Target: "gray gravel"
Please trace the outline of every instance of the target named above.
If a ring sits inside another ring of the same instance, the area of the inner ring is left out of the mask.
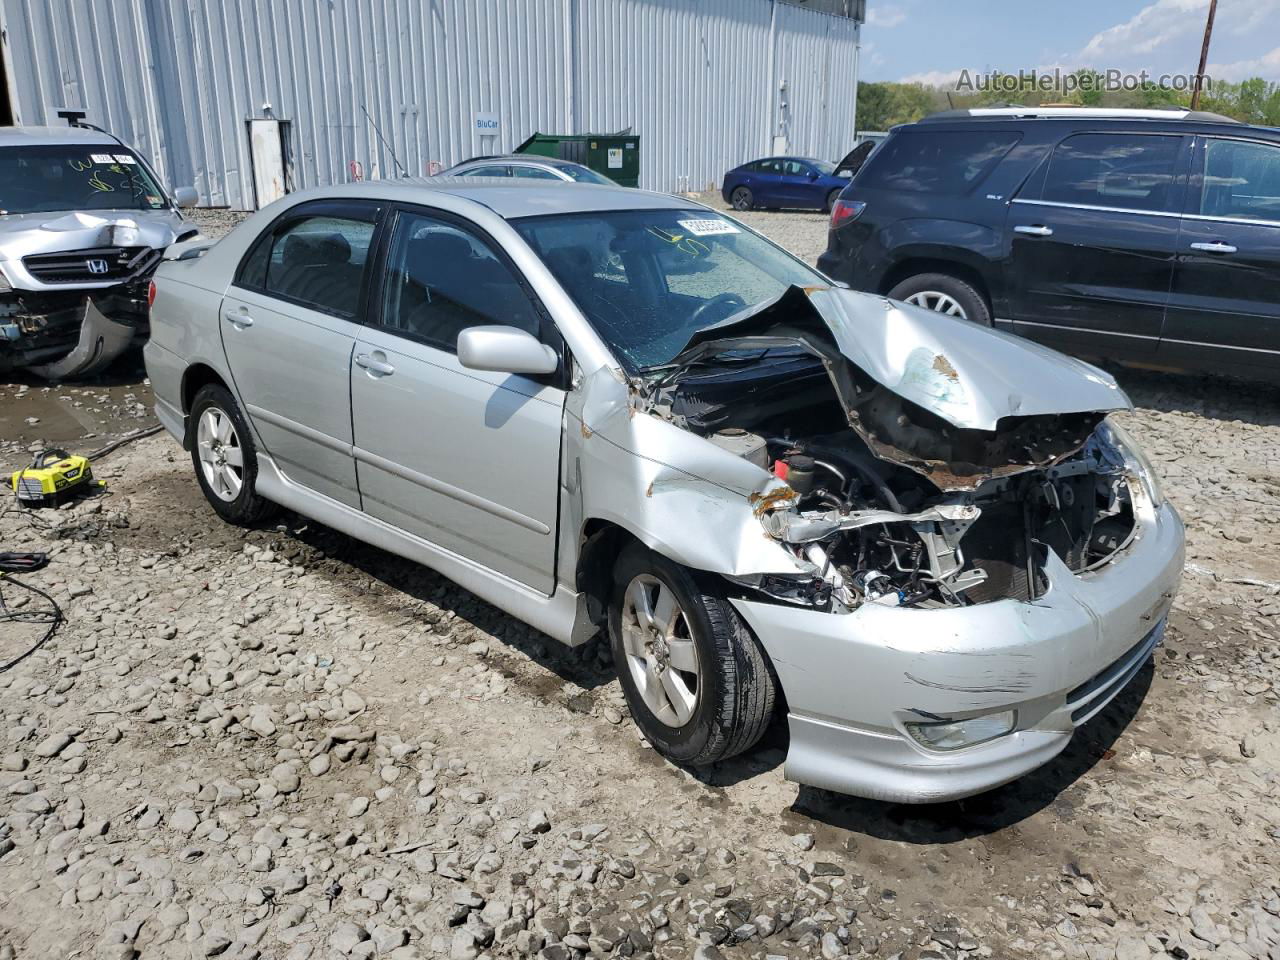
[[[665,764],[634,733],[602,643],[569,652],[434,575],[303,520],[248,533],[218,523],[201,499],[184,454],[164,436],[141,441],[99,462],[107,494],[55,512],[0,514],[4,548],[50,550],[52,566],[25,578],[56,595],[69,619],[54,641],[0,677],[0,958],[507,957],[904,957],[1236,958],[1280,956],[1280,742],[1277,713],[1280,672],[1280,396],[1275,389],[1207,379],[1120,372],[1139,409],[1129,416],[1189,526],[1188,570],[1165,647],[1129,691],[1082,731],[1061,759],[1018,783],[964,803],[924,808],[892,807],[798,788],[781,779],[784,733],[777,729],[750,755],[702,772]],[[755,213],[764,229],[808,257],[821,246],[822,216]],[[0,626],[0,663],[22,649],[37,626]],[[23,603],[19,590],[0,582],[7,603]]]

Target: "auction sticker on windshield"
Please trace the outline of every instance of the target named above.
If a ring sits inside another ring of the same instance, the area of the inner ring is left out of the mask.
[[[719,219],[688,219],[677,221],[680,226],[695,236],[706,236],[732,234],[740,232],[733,224],[728,221]]]
[[[115,162],[111,154],[91,154],[90,157],[91,161],[96,164],[111,164]]]

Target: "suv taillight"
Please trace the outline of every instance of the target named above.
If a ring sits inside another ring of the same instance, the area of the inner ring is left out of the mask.
[[[858,218],[866,208],[866,202],[862,201],[840,199],[833,205],[831,213],[830,228],[835,229]]]
[[[147,298],[148,306],[149,309],[154,305],[157,289],[154,280],[149,282]]]

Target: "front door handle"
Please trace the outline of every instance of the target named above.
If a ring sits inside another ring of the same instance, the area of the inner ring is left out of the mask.
[[[1013,228],[1015,232],[1028,235],[1042,237],[1052,236],[1054,232],[1052,228],[1041,225],[1018,225]]]
[[[367,370],[372,374],[383,376],[387,376],[394,373],[395,367],[391,364],[370,354],[360,354],[355,357],[355,361],[358,365]]]
[[[1190,244],[1191,249],[1204,252],[1216,254],[1232,254],[1237,252],[1237,247],[1227,243],[1219,241],[1213,242],[1195,242]]]
[[[243,307],[238,310],[227,310],[224,316],[227,322],[240,329],[246,328],[252,326],[254,322],[253,317],[246,312]]]

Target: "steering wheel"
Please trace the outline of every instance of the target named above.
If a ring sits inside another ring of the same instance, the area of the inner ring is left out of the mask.
[[[701,328],[704,315],[717,307],[727,307],[731,308],[720,319],[726,318],[738,310],[745,308],[747,304],[743,298],[736,294],[723,293],[705,301],[694,310],[690,317],[690,326]]]

